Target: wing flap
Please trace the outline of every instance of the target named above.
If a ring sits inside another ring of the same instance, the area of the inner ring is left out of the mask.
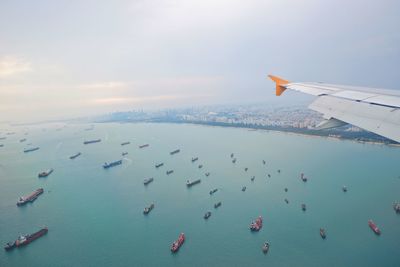
[[[400,143],[400,109],[376,105],[363,102],[358,102],[342,98],[339,98],[331,96],[321,96],[312,103],[310,104],[309,108],[323,114],[326,119],[332,118],[343,121],[394,140]]]

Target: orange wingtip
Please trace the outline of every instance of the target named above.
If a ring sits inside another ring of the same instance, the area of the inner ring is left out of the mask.
[[[276,96],[280,96],[286,89],[283,85],[285,85],[289,83],[290,82],[279,77],[271,75],[268,75],[268,77],[276,83]]]

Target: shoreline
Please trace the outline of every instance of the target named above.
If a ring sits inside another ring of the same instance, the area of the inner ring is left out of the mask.
[[[300,136],[311,137],[325,138],[334,140],[345,141],[350,141],[355,142],[361,144],[365,144],[378,145],[392,147],[400,147],[400,143],[385,143],[384,141],[364,140],[359,140],[355,139],[336,136],[328,135],[323,135],[300,132],[293,131],[280,129],[270,129],[251,127],[251,125],[245,125],[225,124],[217,123],[219,124],[197,122],[183,121],[123,121],[125,122],[119,121],[109,121],[107,122],[138,123],[162,123],[181,124],[185,124],[205,126],[214,127],[231,128],[246,129],[249,131],[264,131],[268,132],[268,131],[284,133],[296,135]],[[104,121],[99,123],[105,123]]]

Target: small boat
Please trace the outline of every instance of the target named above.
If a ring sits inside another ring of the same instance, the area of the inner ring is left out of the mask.
[[[191,161],[192,163],[198,160],[198,157],[192,157]]]
[[[279,169],[276,171],[279,173],[281,173],[281,170]]]
[[[287,192],[288,192],[288,188],[285,188],[284,191]]]
[[[345,186],[343,186],[342,189],[343,192],[347,192],[347,187]]]
[[[109,163],[105,162],[103,165],[104,170],[105,169],[109,169],[109,168],[117,166],[122,164],[122,160],[116,160],[118,161],[114,161]]]
[[[232,161],[232,163],[236,163],[236,159],[235,157]]]
[[[144,178],[144,183],[143,181],[144,185],[147,185],[154,181],[153,177],[145,179]]]
[[[38,175],[39,178],[41,178],[49,176],[54,170],[52,168],[46,171],[40,172]]]
[[[266,161],[264,160],[262,160],[264,166],[266,163]]]
[[[167,173],[165,174],[169,175],[173,173],[175,171],[171,170],[169,170],[165,172]]]
[[[180,152],[180,149],[176,149],[176,150],[170,152],[170,155],[173,155]]]
[[[122,152],[122,156],[124,156],[128,155],[128,152]]]
[[[149,146],[149,144],[142,144],[144,145],[139,145],[139,147],[140,149],[145,148]]]
[[[302,172],[300,177],[303,182],[307,182],[308,178],[306,176],[305,178],[304,172],[303,174]]]
[[[271,176],[270,174],[267,175],[269,179]]]
[[[175,240],[171,246],[171,252],[175,253],[178,252],[179,248],[181,247],[185,240],[185,236],[184,233],[181,233],[176,241]]]
[[[200,169],[204,166],[200,164],[198,167]]]
[[[234,153],[231,153],[230,157],[233,158],[234,157]]]
[[[197,179],[192,181],[188,180],[186,182],[187,187],[191,187],[192,186],[200,183],[201,181],[201,179]]]
[[[248,168],[246,166],[244,170],[247,172],[248,170]]]
[[[267,242],[265,242],[262,247],[262,250],[264,254],[267,254],[270,246],[271,245]]]
[[[320,235],[322,239],[325,239],[326,237],[326,232],[324,228],[320,228]]]
[[[393,207],[396,213],[400,213],[400,203],[396,203],[396,201],[393,205]]]
[[[207,178],[210,174],[210,172],[206,172],[205,175]]]
[[[207,211],[203,217],[203,218],[207,220],[211,215],[211,212],[209,211]]]
[[[250,230],[253,231],[258,231],[262,228],[263,224],[263,221],[261,216],[259,216],[255,221],[251,222],[250,226]]]
[[[255,176],[252,176],[251,179],[252,183],[255,179]]]
[[[216,188],[212,190],[208,193],[211,195],[212,195],[219,190]]]
[[[288,204],[289,204],[288,198],[287,200],[286,197],[284,201]]]
[[[80,156],[81,154],[81,152],[79,152],[69,157],[70,159],[74,159]]]
[[[32,148],[26,148],[24,151],[24,153],[32,152],[41,149],[38,147],[34,147]]]
[[[93,140],[87,140],[82,143],[86,145],[88,144],[91,144],[101,142],[101,139],[95,139]]]
[[[303,211],[306,211],[306,206],[303,202],[303,204],[301,204],[301,207]]]
[[[243,186],[242,189],[243,192],[247,191],[246,190],[246,186]]]
[[[214,208],[216,209],[222,205],[222,203],[220,202],[218,202],[214,204]]]
[[[160,164],[156,164],[155,167],[156,168],[158,168],[164,165],[164,163],[158,163]]]
[[[369,226],[376,235],[380,235],[381,233],[380,229],[379,229],[375,223],[371,220],[368,220],[368,224]]]
[[[121,143],[121,146],[124,146],[130,144],[129,140],[128,142],[125,142]]]
[[[149,206],[144,208],[143,213],[144,214],[146,215],[150,213],[153,208],[154,210],[154,204],[153,203]]]

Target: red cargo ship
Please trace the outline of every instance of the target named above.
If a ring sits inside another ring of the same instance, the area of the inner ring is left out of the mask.
[[[173,243],[171,246],[171,251],[174,253],[176,253],[182,245],[183,244],[185,240],[185,236],[184,233],[182,233],[178,236],[180,237],[174,242]]]
[[[34,191],[34,192],[27,196],[21,197],[20,198],[17,203],[18,206],[21,206],[27,203],[28,202],[32,202],[36,200],[39,195],[43,193],[43,188],[40,188]]]
[[[259,231],[262,227],[262,218],[260,215],[257,219],[250,224],[250,230],[253,231]]]
[[[17,247],[21,247],[22,246],[27,245],[33,241],[41,237],[46,234],[47,234],[49,228],[45,227],[40,230],[32,234],[25,235],[21,235],[13,244],[13,246]],[[6,250],[10,250],[8,249],[6,248]]]
[[[379,235],[381,234],[380,230],[375,223],[371,220],[369,220],[368,223],[369,227],[373,230],[375,234]]]

